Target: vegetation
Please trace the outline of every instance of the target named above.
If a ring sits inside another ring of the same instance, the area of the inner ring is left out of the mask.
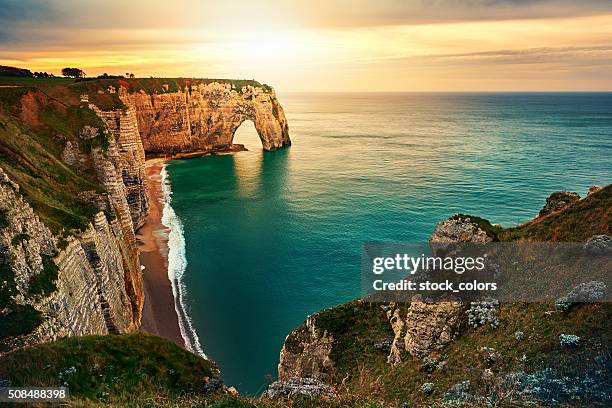
[[[10,178],[20,185],[20,192],[35,210],[43,222],[58,234],[63,230],[83,231],[98,210],[92,203],[79,199],[79,193],[83,191],[103,191],[93,171],[79,171],[67,165],[62,161],[61,156],[66,141],[70,141],[84,151],[90,150],[92,146],[108,146],[108,136],[105,132],[103,124],[93,111],[81,106],[67,106],[35,88],[3,88],[0,93],[0,165]],[[99,135],[92,140],[83,140],[79,135],[85,125],[99,129]]]
[[[30,282],[29,291],[28,295],[48,295],[56,290],[56,282],[59,270],[51,257],[47,255],[42,255],[43,271],[38,275],[34,276]]]
[[[128,404],[147,404],[159,400],[174,400],[190,396],[205,395],[207,381],[215,376],[215,368],[212,363],[183,349],[162,337],[140,334],[74,337],[14,351],[0,358],[0,379],[7,381],[13,386],[68,386],[72,396],[85,401],[93,400],[111,404],[115,403]]]
[[[66,77],[78,78],[82,78],[85,77],[85,72],[82,70],[78,68],[71,68],[67,67],[62,69],[62,75]]]
[[[11,241],[12,246],[17,246],[23,242],[26,241],[28,241],[30,238],[29,234],[25,233],[21,233],[14,236],[13,237]]]
[[[0,76],[13,77],[32,77],[34,76],[30,70],[26,69],[0,65]]]
[[[0,229],[5,228],[9,226],[8,215],[8,209],[0,208]]]
[[[598,192],[590,194],[582,200],[576,202],[560,212],[553,213],[543,217],[539,217],[532,221],[516,227],[505,229],[499,233],[500,240],[505,241],[521,240],[538,241],[554,241],[575,242],[584,241],[596,234],[610,234],[612,230],[612,185],[608,185]]]
[[[588,391],[583,397],[583,402],[600,403],[594,390],[609,389],[609,380],[612,369],[609,346],[612,342],[609,323],[612,318],[612,307],[606,303],[578,305],[566,312],[555,312],[555,305],[551,303],[502,303],[498,309],[499,327],[481,326],[475,329],[466,325],[467,315],[460,324],[458,337],[441,351],[430,356],[437,362],[446,362],[441,369],[429,370],[426,362],[402,351],[402,363],[392,367],[387,363],[387,352],[376,350],[375,344],[394,336],[384,310],[385,304],[356,301],[319,312],[311,317],[322,334],[325,330],[334,340],[330,357],[334,363],[333,383],[345,398],[349,396],[367,398],[372,401],[391,406],[407,403],[411,406],[424,406],[443,400],[447,391],[457,384],[469,380],[472,394],[491,397],[490,403],[499,406],[514,406],[516,395],[512,390],[499,388],[499,380],[513,373],[536,373],[546,368],[558,374],[559,378],[570,378],[574,382],[594,380],[585,387]],[[583,241],[597,234],[610,234],[610,212],[612,208],[612,184],[563,210],[516,227],[504,229],[478,217],[460,214],[454,217],[469,217],[496,240],[546,240]],[[579,347],[571,349],[563,346],[559,340],[561,334],[572,334],[582,339]],[[288,348],[295,353],[300,351],[300,327],[288,339]],[[495,349],[500,355],[494,362],[487,361],[481,349],[485,347]],[[434,384],[433,392],[426,396],[421,390],[421,385],[429,382]],[[483,374],[488,368],[498,381],[483,381]],[[404,317],[409,304],[398,304]],[[563,398],[563,392],[559,390],[559,399]],[[568,392],[566,402],[572,402]]]

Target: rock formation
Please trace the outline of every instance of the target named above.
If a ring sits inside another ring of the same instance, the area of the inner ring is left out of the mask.
[[[139,327],[139,315],[134,316],[131,301],[126,292],[125,282],[129,280],[119,246],[124,245],[118,222],[114,220],[109,224],[103,212],[98,213],[92,223],[79,238],[70,237],[62,250],[58,249],[58,240],[40,220],[31,207],[20,195],[18,186],[13,183],[0,168],[0,208],[4,210],[4,227],[0,229],[0,246],[3,266],[13,275],[14,285],[3,294],[10,294],[10,299],[3,299],[8,319],[39,320],[31,324],[33,330],[25,336],[8,338],[3,344],[3,348],[8,349],[23,345],[53,340],[67,336],[129,331]],[[141,292],[141,286],[134,289]]]
[[[246,85],[236,89],[229,83],[213,83],[191,85],[172,93],[158,93],[150,94],[143,91],[127,94],[126,104],[135,109],[142,141],[145,152],[152,154],[169,154],[194,151],[211,151],[231,148],[235,131],[246,120],[252,120],[262,142],[263,150],[274,150],[290,144],[287,122],[283,110],[276,97],[274,90],[258,86]]]
[[[278,377],[279,381],[286,381],[292,378],[311,378],[323,381],[329,381],[333,367],[330,355],[333,342],[333,338],[327,332],[319,330],[316,326],[316,315],[309,317],[303,325],[289,334],[286,339],[280,354],[280,362],[278,368]]]
[[[580,196],[574,192],[555,192],[550,195],[546,200],[546,204],[540,211],[538,215],[540,217],[559,211],[563,209],[571,204],[580,200]]]
[[[2,170],[3,159],[0,155],[0,319],[0,352],[24,345],[48,341],[67,336],[129,332],[139,329],[144,297],[135,231],[144,224],[148,208],[144,167],[146,154],[163,155],[190,152],[212,152],[231,148],[234,132],[243,121],[252,119],[266,151],[290,145],[287,122],[273,89],[253,81],[199,80],[171,92],[165,84],[158,90],[149,92],[129,88],[140,84],[139,79],[131,82],[91,81],[74,88],[36,90],[18,89],[11,106],[0,106],[0,128],[7,143],[0,143],[0,148],[16,157],[6,162],[21,180],[27,180],[31,173],[45,171],[45,183],[22,194],[18,183]],[[53,232],[37,212],[36,206],[62,206],[61,201],[51,204],[44,201],[45,194],[53,194],[48,185],[63,185],[68,176],[89,188],[62,193],[71,201],[73,216],[81,219],[87,213],[87,222],[80,229],[63,225],[65,209],[50,208],[45,216],[55,223]],[[11,143],[11,139],[35,143],[36,168],[27,162],[21,163],[20,146]],[[42,199],[33,206],[28,200],[33,195]],[[60,130],[56,124],[62,121],[67,125]],[[39,115],[44,108],[50,117]],[[77,97],[72,96],[76,88],[80,92]]]

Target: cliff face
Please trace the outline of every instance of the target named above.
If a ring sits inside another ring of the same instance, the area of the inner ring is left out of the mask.
[[[253,81],[199,80],[194,82],[171,80],[131,80],[127,81],[88,81],[70,86],[42,88],[18,86],[0,90],[0,352],[24,345],[50,341],[61,337],[130,332],[139,329],[144,297],[135,231],[143,225],[148,210],[145,173],[145,153],[166,155],[187,152],[210,152],[231,147],[234,132],[244,120],[253,120],[265,150],[273,150],[290,144],[286,119],[272,89]]]
[[[143,90],[127,95],[128,105],[135,109],[139,129],[144,149],[146,153],[159,154],[198,151],[212,151],[231,147],[235,131],[245,120],[252,120],[262,142],[263,150],[274,150],[290,144],[287,122],[283,111],[272,89],[249,85],[242,86],[237,90],[229,83],[214,83],[192,85],[171,93],[148,93]]]
[[[0,291],[0,351],[28,344],[50,341],[61,337],[126,332],[139,329],[143,297],[140,269],[134,231],[139,211],[146,211],[146,207],[127,204],[131,185],[124,184],[124,180],[143,163],[144,153],[134,148],[123,132],[115,131],[114,123],[123,130],[123,121],[102,121],[86,104],[68,105],[35,89],[15,89],[12,95],[4,95],[0,110],[0,151],[0,262],[2,266],[2,284]]]

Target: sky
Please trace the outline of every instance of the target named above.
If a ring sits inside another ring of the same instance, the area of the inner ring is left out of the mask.
[[[0,0],[0,64],[56,73],[66,66],[81,67],[88,75],[133,73],[139,76],[255,79],[273,86],[280,92],[303,91],[415,91],[612,91],[612,0],[257,0],[177,0],[161,2],[146,0]]]

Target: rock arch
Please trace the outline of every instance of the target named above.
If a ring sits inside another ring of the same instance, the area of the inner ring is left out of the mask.
[[[170,154],[200,151],[213,151],[231,148],[235,132],[245,120],[253,121],[264,150],[274,150],[291,144],[287,121],[282,108],[273,89],[267,86],[245,85],[238,89],[230,82],[199,83],[178,92],[149,94],[142,91],[126,95],[130,103],[135,108],[141,139],[146,154]]]

